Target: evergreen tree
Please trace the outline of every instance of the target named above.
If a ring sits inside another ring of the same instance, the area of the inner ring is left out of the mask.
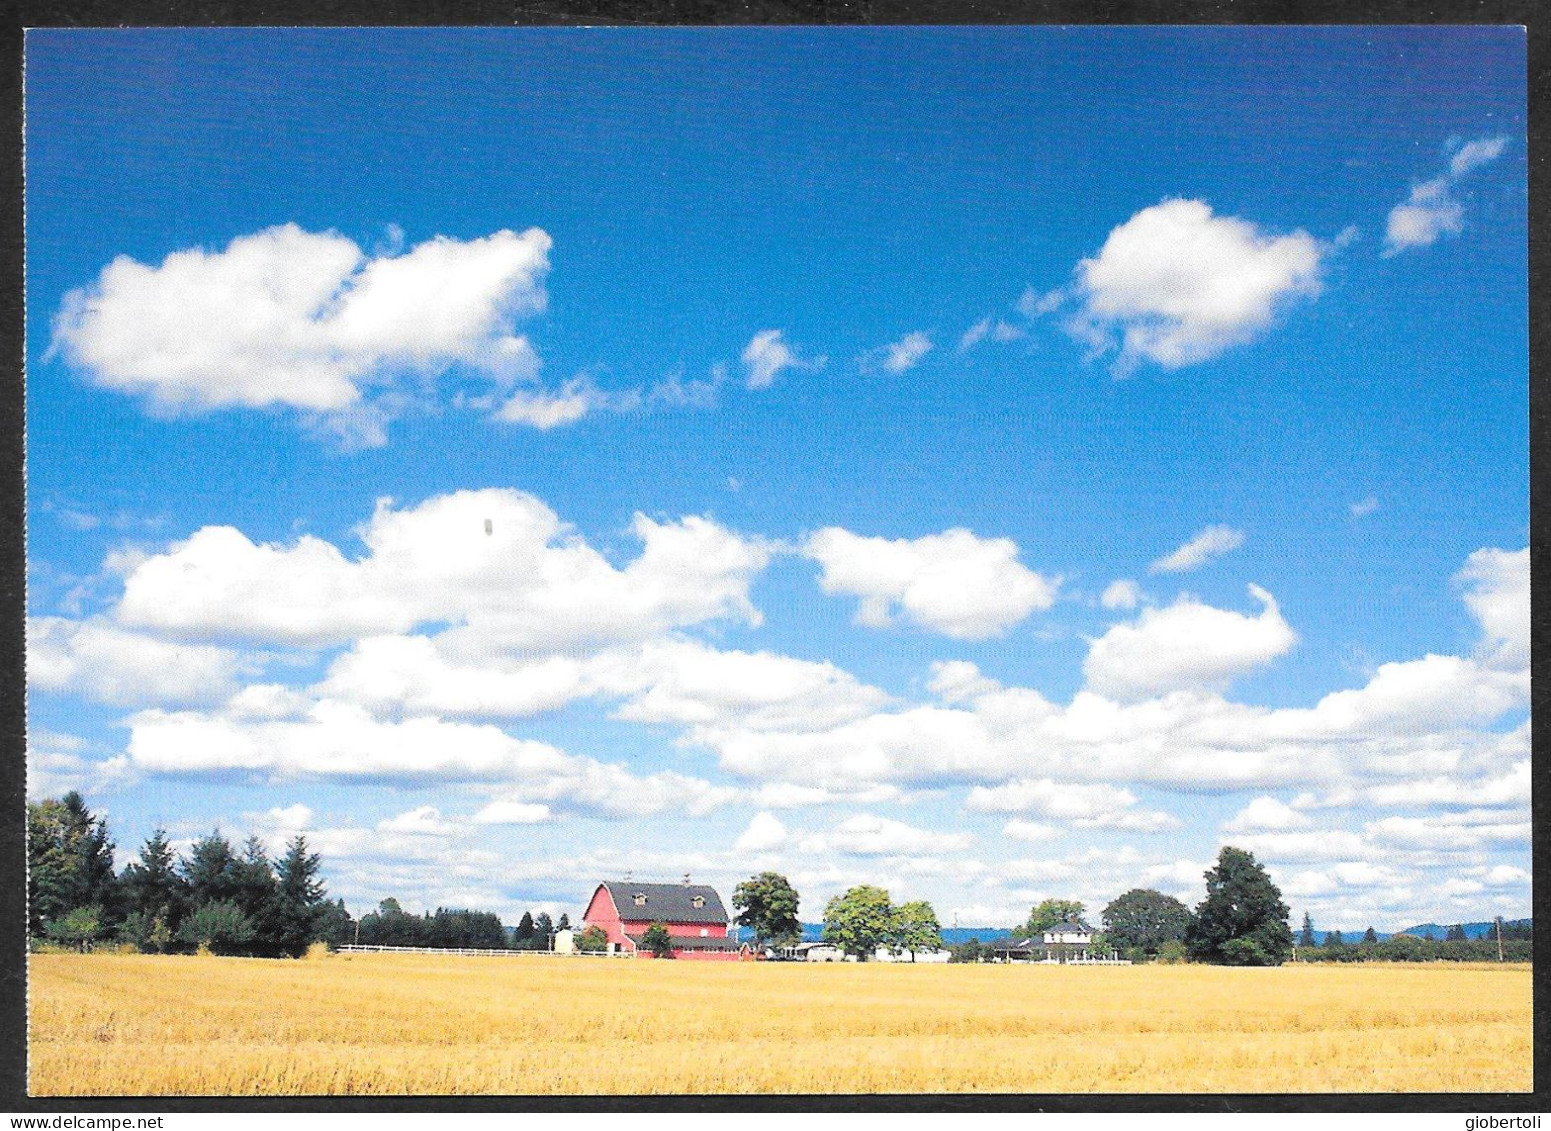
[[[332,951],[353,942],[356,925],[349,913],[342,898],[332,903],[325,902],[321,907],[315,930],[316,939],[325,942]]]
[[[1332,949],[1344,946],[1342,934],[1337,931],[1330,931],[1326,933],[1323,946]]]
[[[1303,918],[1302,928],[1300,932],[1298,946],[1311,948],[1316,945],[1315,934],[1310,914],[1306,912]]]
[[[1292,950],[1292,933],[1287,922],[1289,911],[1281,899],[1281,893],[1251,853],[1227,845],[1221,849],[1216,867],[1205,873],[1207,894],[1186,934],[1185,943],[1194,960],[1245,965],[1276,965],[1286,959]]]
[[[534,924],[533,941],[535,949],[547,951],[552,947],[555,928],[551,917],[545,912],[541,912],[535,917]]]
[[[241,855],[233,858],[230,869],[232,900],[254,927],[254,949],[260,953],[274,954],[280,951],[276,876],[266,851],[256,836],[250,836],[244,844]]]
[[[71,791],[62,798],[28,805],[28,860],[29,934],[42,935],[46,922],[66,916],[75,909],[96,907],[101,928],[117,921],[117,881],[113,861],[114,846],[105,821],[92,814],[77,791]]]
[[[120,892],[127,917],[120,935],[143,951],[164,951],[173,940],[188,910],[189,891],[178,869],[178,862],[163,829],[158,827],[142,846],[138,860],[128,863],[120,878]]]
[[[571,924],[567,913],[562,913],[556,923],[555,928],[556,931],[562,931],[570,929]]]
[[[1459,941],[1465,941],[1467,937],[1462,924],[1457,924],[1448,928],[1446,933],[1445,940],[1450,942]]]
[[[534,920],[531,912],[525,911],[513,933],[513,949],[528,950],[534,949],[533,943],[534,935]]]
[[[1375,929],[1370,925],[1365,931],[1362,940],[1364,944],[1374,945],[1379,941]]]
[[[156,949],[156,923],[161,922],[164,943],[180,926],[188,906],[188,889],[178,871],[178,862],[163,829],[158,827],[143,844],[138,859],[127,864],[119,880],[126,920],[132,915],[142,916],[142,923],[131,933],[136,944],[142,948]]]
[[[195,843],[188,858],[182,865],[182,875],[188,890],[191,906],[196,907],[215,902],[236,902],[239,892],[236,858],[228,841],[216,829]]]
[[[277,866],[272,941],[281,953],[299,957],[316,938],[315,929],[324,905],[324,886],[317,878],[321,862],[317,855],[308,852],[305,837],[298,835],[289,842],[287,852]]]

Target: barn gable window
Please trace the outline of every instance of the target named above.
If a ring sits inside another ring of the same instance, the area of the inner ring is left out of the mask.
[[[633,898],[634,904],[637,906],[645,906],[647,902],[647,898],[645,894],[641,893],[636,893]]]
[[[696,895],[691,899],[692,906],[697,909],[702,909],[705,905],[705,900],[703,896]]]

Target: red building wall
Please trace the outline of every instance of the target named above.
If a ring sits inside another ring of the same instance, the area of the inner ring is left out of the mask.
[[[583,916],[583,926],[597,926],[604,930],[610,942],[623,951],[635,952],[640,959],[652,957],[647,951],[637,949],[627,934],[642,934],[655,920],[622,919],[606,887],[600,885],[594,894]],[[726,923],[693,924],[669,922],[665,924],[670,936],[690,937],[727,938]],[[687,960],[737,960],[737,952],[676,951],[675,958]]]

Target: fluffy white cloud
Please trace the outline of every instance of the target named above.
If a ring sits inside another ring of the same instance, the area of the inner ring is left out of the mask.
[[[590,412],[606,403],[606,399],[600,391],[583,382],[569,382],[560,391],[552,393],[540,390],[519,390],[511,395],[494,414],[495,419],[505,422],[525,425],[543,431],[577,422]]]
[[[1480,166],[1497,159],[1509,143],[1506,137],[1477,139],[1465,144],[1452,156],[1447,173],[1415,185],[1407,200],[1394,207],[1387,217],[1385,256],[1391,256],[1412,248],[1429,246],[1445,235],[1458,235],[1463,229],[1463,206],[1453,195],[1453,190],[1461,178]]]
[[[469,830],[467,825],[445,820],[437,808],[430,805],[424,805],[379,821],[376,826],[377,831],[417,836],[448,837],[465,835]]]
[[[210,645],[168,642],[125,630],[101,619],[77,621],[56,617],[34,617],[27,621],[27,684],[33,689],[79,693],[101,702],[123,705],[210,703],[231,692],[235,679],[247,666],[235,651]]]
[[[932,674],[927,684],[927,689],[947,703],[961,703],[1002,689],[1000,684],[982,675],[976,665],[967,661],[933,662],[931,666]]]
[[[757,812],[743,833],[739,836],[734,845],[735,850],[750,852],[765,852],[781,847],[788,840],[788,830],[771,812]]]
[[[888,626],[899,615],[918,625],[957,639],[979,639],[999,635],[1034,611],[1052,606],[1058,582],[1029,570],[1017,561],[1018,546],[1009,539],[983,539],[960,527],[914,540],[860,536],[833,526],[809,536],[801,551],[823,565],[820,584],[825,593],[860,596],[857,623],[875,627]]]
[[[1242,546],[1245,537],[1241,532],[1225,525],[1214,525],[1205,528],[1177,549],[1152,563],[1149,567],[1149,573],[1176,573],[1194,570],[1209,561]]]
[[[1376,497],[1371,495],[1350,505],[1349,510],[1352,517],[1357,518],[1365,517],[1377,511],[1380,505]]]
[[[1334,860],[1349,859],[1363,855],[1367,846],[1359,835],[1346,830],[1326,829],[1324,830],[1267,832],[1252,834],[1237,833],[1221,842],[1250,852],[1262,862],[1300,862],[1314,860]]]
[[[129,761],[134,770],[162,774],[235,773],[275,780],[299,778],[406,783],[491,782],[502,791],[475,819],[481,823],[534,823],[555,810],[610,817],[642,816],[673,810],[700,816],[739,797],[739,791],[669,771],[640,776],[618,765],[570,755],[544,743],[514,738],[494,726],[451,722],[428,716],[383,722],[353,704],[320,699],[295,718],[252,720],[221,712],[144,710],[130,717]],[[410,814],[389,832],[427,831],[429,818]]]
[[[769,387],[783,370],[791,368],[815,370],[820,369],[827,363],[824,357],[803,358],[786,342],[781,330],[764,330],[755,334],[743,351],[741,359],[745,367],[747,389],[757,389]]]
[[[1530,551],[1528,547],[1513,552],[1492,548],[1482,549],[1472,553],[1455,580],[1465,587],[1464,600],[1483,629],[1482,653],[1495,665],[1518,669],[1528,667],[1530,651]]]
[[[1166,608],[1145,610],[1135,623],[1116,625],[1092,643],[1083,667],[1089,687],[1106,696],[1129,701],[1184,688],[1223,688],[1237,676],[1264,665],[1293,647],[1298,637],[1282,618],[1275,601],[1267,591],[1251,584],[1248,591],[1265,606],[1257,618],[1215,608],[1184,598]]]
[[[1374,804],[1388,806],[1455,806],[1464,807],[1527,806],[1531,799],[1531,763],[1527,759],[1514,764],[1506,774],[1470,780],[1441,776],[1370,787],[1365,796]]]
[[[493,718],[516,718],[554,710],[592,690],[584,663],[566,655],[553,655],[530,661],[486,660],[476,665],[456,664],[444,656],[432,639],[424,636],[376,636],[364,638],[333,662],[326,677],[315,690],[323,696],[358,703],[377,711]]]
[[[473,820],[480,824],[507,824],[526,825],[543,823],[549,821],[553,815],[548,805],[511,800],[492,801],[475,814]]]
[[[750,582],[768,561],[768,550],[697,516],[660,524],[638,514],[633,525],[644,552],[623,569],[616,569],[537,499],[517,491],[489,489],[435,497],[411,509],[396,510],[384,499],[361,534],[369,554],[353,562],[331,543],[305,535],[292,546],[256,545],[232,527],[210,527],[131,568],[116,615],[122,622],[189,636],[235,636],[307,645],[336,643],[367,635],[405,633],[421,622],[448,622],[461,626],[459,640],[479,639],[510,648],[560,649],[571,643],[644,638],[672,627],[729,616],[759,621],[746,593]]]
[[[902,374],[915,366],[934,347],[930,336],[921,330],[906,334],[901,340],[882,347],[863,357],[862,365],[863,371],[880,368],[891,374]]]
[[[1472,850],[1494,845],[1528,845],[1531,837],[1531,826],[1528,811],[1508,812],[1498,809],[1482,809],[1423,817],[1398,816],[1383,818],[1365,825],[1364,836],[1377,844],[1391,847],[1429,851]]]
[[[1133,806],[1138,799],[1127,790],[1105,784],[1084,785],[1059,783],[1048,779],[1022,780],[991,788],[977,786],[968,795],[965,805],[970,810],[994,812],[1029,812],[1062,819],[1095,818]]]
[[[958,851],[968,847],[973,839],[970,834],[942,833],[919,828],[894,820],[870,814],[859,814],[840,823],[828,832],[804,838],[799,847],[801,851],[811,853],[834,852],[855,856],[899,856]]]
[[[1003,835],[1011,839],[1034,842],[1049,840],[1061,836],[1061,830],[1052,825],[1015,818],[1003,826]]]
[[[426,716],[384,723],[354,705],[324,700],[311,704],[301,718],[254,721],[219,712],[145,710],[130,717],[129,755],[136,768],[153,773],[186,773],[244,771],[278,778],[301,777],[356,779],[435,779],[454,781],[545,779],[572,771],[576,765],[571,757],[546,744],[514,739],[493,726],[451,723]]]
[[[1254,799],[1242,810],[1223,825],[1223,831],[1230,833],[1244,833],[1287,830],[1308,827],[1311,822],[1306,814],[1269,796],[1262,796]]]
[[[630,653],[618,651],[600,656],[589,666],[595,680],[602,689],[630,696],[618,712],[618,717],[639,722],[669,722],[698,726],[737,726],[754,730],[823,729],[866,716],[890,702],[885,692],[863,684],[831,663],[806,661],[767,652],[721,651],[685,640],[658,640]]]
[[[1317,297],[1321,289],[1319,274],[1324,248],[1303,230],[1282,237],[1267,233],[1244,219],[1215,215],[1204,201],[1172,198],[1141,211],[1112,231],[1096,257],[1078,263],[1071,292],[1080,307],[1068,321],[1068,329],[1102,353],[1117,349],[1116,374],[1129,373],[1144,359],[1170,370],[1209,360],[1231,347],[1251,341],[1269,329],[1278,310],[1295,299]]]
[[[1135,580],[1121,579],[1113,582],[1105,588],[1100,599],[1101,606],[1107,609],[1132,609],[1137,607],[1142,598],[1142,592]]]
[[[346,421],[369,397],[379,412],[386,390],[406,391],[405,376],[419,383],[456,364],[477,371],[500,389],[533,375],[539,362],[528,341],[512,332],[516,316],[542,308],[550,238],[537,228],[518,234],[508,230],[466,241],[437,236],[400,255],[368,256],[351,240],[335,232],[310,233],[290,223],[235,239],[221,252],[196,248],[175,252],[155,267],[122,256],[104,268],[92,285],[68,293],[54,324],[54,348],[98,385],[147,398],[156,412],[200,412],[229,407],[285,406]],[[375,439],[369,423],[363,438]]]
[[[131,783],[135,775],[127,759],[122,755],[94,761],[90,756],[90,745],[79,736],[32,725],[26,733],[26,794],[29,800],[41,800],[48,797],[58,797],[72,789],[90,795]]]
[[[1458,234],[1463,228],[1463,207],[1450,193],[1451,182],[1448,178],[1440,177],[1414,186],[1408,200],[1394,207],[1386,220],[1386,255],[1393,255],[1408,248],[1429,246],[1444,234]]]

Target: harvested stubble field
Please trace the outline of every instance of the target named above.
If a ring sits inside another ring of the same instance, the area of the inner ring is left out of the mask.
[[[1279,968],[818,965],[360,955],[291,962],[201,957],[35,955],[30,960],[30,1088],[35,1095],[879,1092],[1306,1092],[1511,1091],[1532,1089],[1531,972],[1527,965],[1296,965]]]

